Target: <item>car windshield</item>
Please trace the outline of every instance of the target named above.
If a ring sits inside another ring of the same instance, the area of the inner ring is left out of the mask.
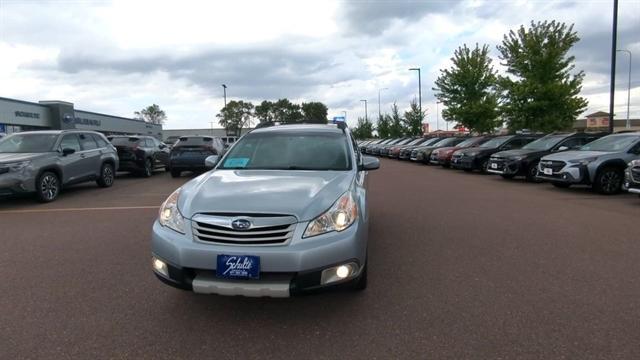
[[[480,147],[487,148],[496,148],[502,145],[512,138],[512,136],[500,136],[502,137],[497,137],[490,140],[480,145]]]
[[[434,144],[433,146],[442,147],[451,145],[455,143],[458,139],[456,138],[446,138]]]
[[[423,139],[421,138],[417,139],[416,139],[406,144],[407,145],[415,145],[420,143]]]
[[[546,136],[542,138],[536,140],[522,147],[522,149],[529,150],[548,150],[552,148],[567,137],[566,135],[555,135],[553,136]]]
[[[130,146],[138,142],[140,139],[136,137],[115,137],[110,139],[110,141],[113,145],[120,146]]]
[[[476,138],[470,138],[462,142],[457,145],[459,147],[465,147],[470,146],[478,142],[478,139]]]
[[[351,162],[346,138],[342,133],[326,132],[299,132],[287,131],[285,132],[269,132],[248,134],[231,149],[218,169],[250,169],[273,170],[333,170],[342,171],[351,169]]]
[[[0,140],[0,153],[36,153],[51,152],[58,136],[55,134],[15,134],[5,137]]]
[[[400,142],[399,142],[395,145],[405,145],[409,143],[410,142],[412,142],[412,139],[408,139],[404,140]]]
[[[585,145],[580,148],[580,150],[591,151],[613,152],[622,151],[635,142],[636,140],[640,139],[639,135],[616,135],[612,136],[606,136]]]

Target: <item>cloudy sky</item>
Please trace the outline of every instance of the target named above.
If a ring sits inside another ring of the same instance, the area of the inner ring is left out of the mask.
[[[304,0],[151,1],[58,1],[0,0],[0,96],[32,101],[57,99],[73,102],[78,109],[128,116],[149,104],[156,103],[166,110],[169,119],[164,128],[208,128],[223,104],[221,83],[228,84],[228,99],[258,101],[286,97],[294,101],[321,101],[329,106],[330,117],[346,111],[350,124],[365,113],[360,99],[369,100],[369,117],[377,116],[378,90],[382,88],[381,99],[383,113],[395,100],[402,109],[417,95],[417,75],[407,68],[422,67],[423,105],[432,128],[436,126],[436,106],[431,88],[440,69],[448,67],[453,50],[464,43],[490,44],[495,67],[502,71],[495,47],[505,33],[533,20],[557,20],[574,24],[581,40],[572,52],[576,57],[576,68],[587,72],[582,94],[590,101],[587,113],[608,109],[609,66],[612,1],[500,1],[359,0],[355,1]],[[634,52],[631,103],[632,118],[640,115],[640,0],[620,0],[618,48]],[[621,117],[626,117],[628,55],[619,52],[615,112]]]

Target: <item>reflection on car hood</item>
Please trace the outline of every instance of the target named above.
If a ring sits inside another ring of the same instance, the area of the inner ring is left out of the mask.
[[[547,152],[546,150],[524,149],[513,149],[515,150],[510,150],[498,152],[493,155],[493,156],[497,157],[508,158],[525,155],[532,155],[538,153],[543,153]]]
[[[465,148],[458,150],[457,149],[457,153],[462,154],[473,156],[478,154],[495,152],[498,148],[492,148],[476,147],[473,147],[469,148]]]
[[[45,156],[49,153],[0,153],[0,163],[9,163],[23,161],[32,160],[39,157]]]
[[[568,151],[556,153],[543,157],[543,160],[555,160],[562,161],[575,160],[579,160],[587,158],[598,157],[607,154],[611,154],[607,152],[595,151],[585,151],[575,150],[573,151]]]
[[[353,171],[291,171],[269,170],[216,170],[204,174],[184,185],[180,194],[179,209],[185,217],[189,218],[198,213],[210,212],[239,213],[254,213],[287,214],[294,215],[301,221],[311,220],[329,208],[343,193],[349,189],[354,179]]]

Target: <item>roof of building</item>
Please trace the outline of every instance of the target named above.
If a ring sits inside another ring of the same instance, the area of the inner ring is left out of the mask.
[[[589,115],[586,115],[586,118],[597,117],[608,117],[609,115],[609,113],[601,111],[600,111],[593,113]]]

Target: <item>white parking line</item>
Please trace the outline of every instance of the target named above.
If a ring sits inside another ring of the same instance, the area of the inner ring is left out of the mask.
[[[149,209],[158,209],[160,206],[132,206],[130,207],[106,207],[84,208],[69,208],[37,209],[15,210],[0,210],[0,214],[21,213],[29,213],[52,212],[60,212],[83,211],[92,211],[115,210],[126,210]]]

